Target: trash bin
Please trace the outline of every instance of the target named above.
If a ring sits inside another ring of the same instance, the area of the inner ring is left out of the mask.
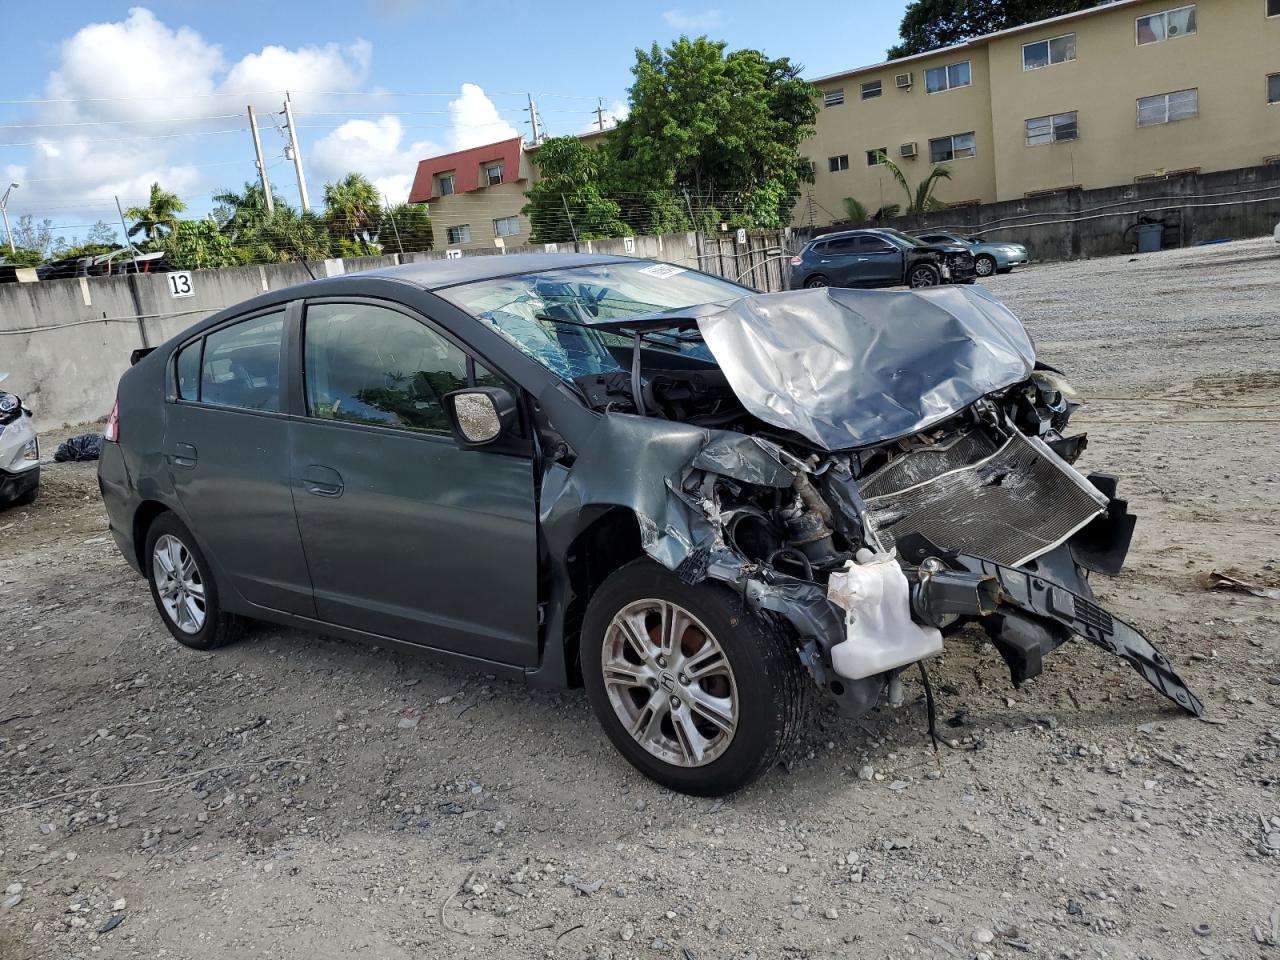
[[[1155,252],[1161,250],[1164,227],[1163,223],[1140,223],[1137,227],[1138,253]]]

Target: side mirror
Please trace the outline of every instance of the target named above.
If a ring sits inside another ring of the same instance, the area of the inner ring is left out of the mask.
[[[506,389],[492,387],[478,387],[454,391],[445,395],[442,399],[452,430],[459,445],[465,448],[472,448],[487,445],[507,434],[517,419],[516,401]]]

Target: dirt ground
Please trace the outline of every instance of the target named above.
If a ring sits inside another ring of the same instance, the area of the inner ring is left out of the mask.
[[[1280,600],[1201,588],[1197,572],[1233,570],[1261,584],[1280,585],[1280,246],[1263,240],[1129,258],[1032,267],[989,283],[1028,322],[1043,359],[1062,367],[1092,400],[1077,420],[1093,437],[1082,467],[1115,472],[1141,521],[1125,574],[1095,582],[1104,604],[1149,633],[1207,705],[1204,721],[1182,715],[1121,663],[1078,641],[1048,658],[1044,675],[1016,692],[998,655],[976,635],[956,638],[932,668],[947,733],[981,750],[929,750],[919,687],[908,681],[906,705],[850,722],[823,711],[794,762],[723,802],[674,796],[634,774],[605,741],[581,691],[546,692],[312,634],[261,626],[235,647],[204,655],[175,644],[109,538],[91,465],[47,465],[39,503],[0,514],[0,882],[0,958],[500,958],[1051,958],[1280,957]]]

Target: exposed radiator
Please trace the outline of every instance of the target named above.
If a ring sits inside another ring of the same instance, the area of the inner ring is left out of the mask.
[[[885,549],[910,532],[917,532],[941,548],[956,550],[1011,566],[1019,566],[1057,546],[1104,511],[1109,500],[1041,441],[1014,430],[1009,440],[987,456],[972,432],[944,449],[922,448],[888,465],[861,484],[870,523]],[[904,462],[922,456],[925,462],[908,468]],[[962,465],[966,457],[978,457]]]

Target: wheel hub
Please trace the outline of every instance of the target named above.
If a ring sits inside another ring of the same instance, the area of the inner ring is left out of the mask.
[[[650,754],[678,767],[706,766],[724,753],[734,737],[740,708],[736,685],[727,656],[710,631],[683,607],[665,600],[649,599],[633,602],[618,612],[607,629],[600,659],[607,697],[623,727]]]
[[[190,551],[178,538],[166,533],[158,539],[153,550],[152,565],[154,581],[161,604],[170,621],[185,633],[196,634],[203,628],[206,617],[205,592],[201,574]]]

